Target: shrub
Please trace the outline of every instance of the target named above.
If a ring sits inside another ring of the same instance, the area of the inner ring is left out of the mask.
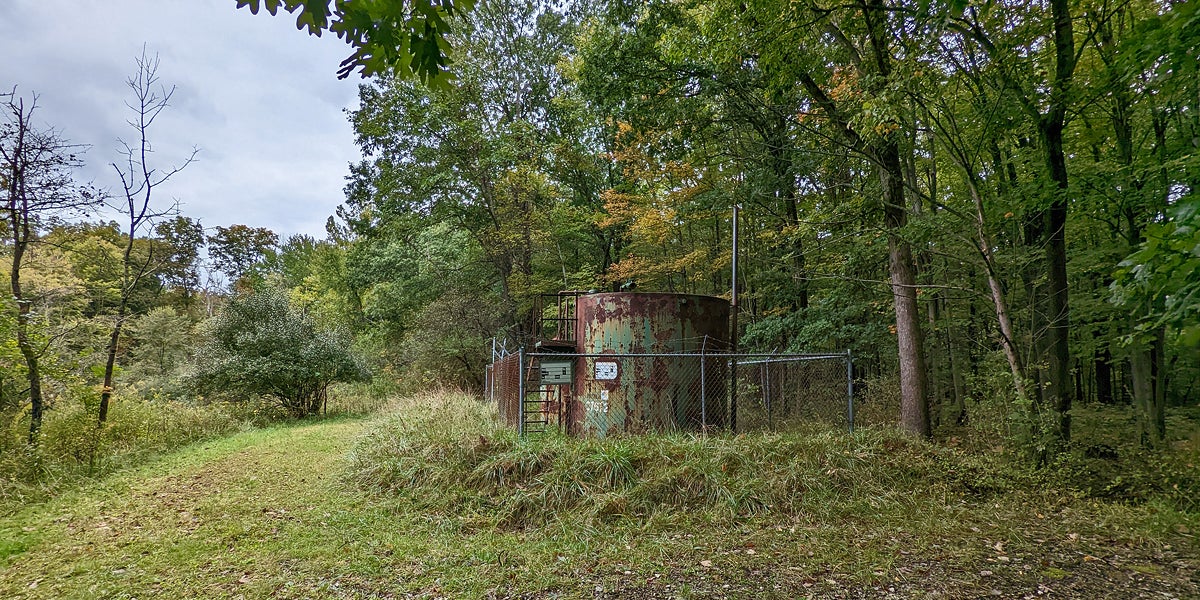
[[[188,379],[193,389],[202,394],[260,395],[274,399],[293,416],[300,417],[319,412],[331,383],[364,381],[370,378],[364,366],[350,350],[350,342],[345,336],[319,328],[309,316],[291,306],[285,296],[273,290],[264,290],[233,298],[210,324],[207,339],[197,354],[194,370]]]

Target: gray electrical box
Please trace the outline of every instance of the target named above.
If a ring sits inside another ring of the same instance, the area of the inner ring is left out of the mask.
[[[569,384],[573,382],[573,361],[568,360],[556,361],[547,361],[543,360],[540,365],[540,384]]]

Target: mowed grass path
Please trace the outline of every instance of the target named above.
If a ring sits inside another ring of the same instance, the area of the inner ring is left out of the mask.
[[[346,454],[364,425],[362,419],[252,431],[194,446],[139,469],[124,473],[0,520],[0,579],[0,598],[268,597],[355,596],[355,574],[380,578],[371,547],[374,542],[360,536],[374,528],[389,528],[384,512],[364,510],[362,499],[336,480]]]
[[[428,490],[417,486],[394,495],[371,495],[344,481],[347,457],[362,434],[390,417],[330,421],[251,431],[193,446],[0,519],[0,598],[712,598],[977,598],[981,597],[1200,598],[1200,567],[1191,526],[1170,524],[1181,532],[1146,537],[1111,525],[1114,511],[1069,501],[1035,509],[1007,500],[968,505],[956,501],[914,508],[903,524],[888,516],[864,514],[838,523],[771,517],[728,524],[684,517],[570,526],[548,522],[527,528],[490,527],[470,508],[429,511]]]

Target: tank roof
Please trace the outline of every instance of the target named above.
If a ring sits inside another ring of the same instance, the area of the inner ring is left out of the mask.
[[[635,292],[599,292],[583,294],[580,297],[649,297],[665,297],[688,298],[702,298],[729,302],[729,299],[719,296],[699,294],[690,294],[663,292]]]

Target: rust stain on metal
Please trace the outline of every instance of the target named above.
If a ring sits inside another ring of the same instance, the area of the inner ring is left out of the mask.
[[[596,378],[596,358],[581,359],[575,374],[575,400],[568,411],[569,427],[572,433],[601,436],[650,430],[699,429],[702,425],[721,426],[724,422],[725,379],[724,359],[718,356],[707,360],[703,384],[698,360],[683,361],[666,357],[622,358],[619,378],[608,380]],[[714,350],[714,343],[726,337],[730,303],[722,298],[706,296],[646,293],[602,293],[578,296],[576,303],[576,327],[578,350],[584,354],[691,353]],[[702,387],[709,407],[703,412],[700,405]],[[702,412],[706,413],[705,424],[700,422]]]

